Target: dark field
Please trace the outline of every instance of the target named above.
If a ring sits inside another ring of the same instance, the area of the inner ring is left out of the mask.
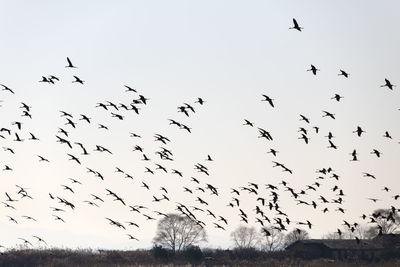
[[[47,250],[25,249],[13,249],[3,252],[0,256],[0,267],[25,266],[40,266],[44,267],[57,266],[95,267],[112,266],[119,266],[123,267],[134,266],[269,266],[274,267],[283,266],[287,267],[304,266],[314,267],[321,266],[366,266],[387,267],[400,266],[400,259],[376,259],[372,261],[354,260],[310,259],[292,258],[284,252],[279,252],[269,253],[252,250],[195,250],[182,252],[178,252],[174,254],[165,250],[158,250],[114,251],[71,250],[67,249],[51,249]]]

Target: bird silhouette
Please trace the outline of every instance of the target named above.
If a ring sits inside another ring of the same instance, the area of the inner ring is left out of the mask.
[[[392,139],[392,138],[388,131],[385,131],[385,133],[383,137],[387,138]]]
[[[279,151],[275,151],[277,150],[271,148],[269,152],[266,153],[271,153],[272,155],[276,157],[278,152]]]
[[[66,154],[71,158],[68,160],[73,160],[80,165],[81,163],[79,159],[73,155],[71,154]]]
[[[13,154],[15,154],[14,150],[8,147],[3,147],[4,151],[7,151]]]
[[[205,102],[203,99],[199,97],[197,100],[197,101],[194,102],[196,103],[200,103],[198,104],[203,105]]]
[[[330,146],[328,148],[338,149],[337,148],[337,147],[330,139],[329,142]]]
[[[360,137],[362,133],[366,133],[365,132],[360,126],[357,126],[357,128],[354,132],[353,130],[353,133],[358,133],[356,134]]]
[[[335,114],[333,114],[327,111],[321,111],[325,114],[321,117],[329,117],[333,119],[335,119]]]
[[[56,215],[53,215],[53,216],[55,219],[56,220],[60,221],[65,223],[65,220],[60,217]]]
[[[349,78],[348,77],[350,74],[343,70],[340,70],[340,74],[339,72],[338,76],[344,76],[345,78]]]
[[[340,100],[341,99],[345,97],[338,95],[340,94],[336,94],[330,99],[335,99],[338,103]]]
[[[50,161],[42,156],[38,155],[37,155],[39,158],[39,162],[45,161],[43,162],[48,162]]]
[[[224,230],[225,232],[225,228],[219,224],[217,223],[213,223],[215,226],[215,228]]]
[[[292,19],[293,23],[293,27],[288,28],[290,29],[294,29],[297,30],[301,32],[302,29],[304,29],[302,26],[301,28],[295,18]]]
[[[15,125],[16,125],[19,131],[20,129],[21,131],[22,126],[22,122],[15,121],[10,124]]]
[[[74,83],[79,83],[83,85],[84,83],[85,82],[78,77],[76,76],[72,76],[76,79],[75,80],[71,82]]]
[[[306,70],[308,71],[310,71],[314,74],[312,75],[316,75],[318,70],[319,72],[320,70],[321,69],[317,69],[314,65],[311,64],[311,68],[309,69]]]
[[[36,140],[36,141],[40,140],[40,139],[36,137],[33,133],[29,133],[31,137],[30,136],[29,140]]]
[[[69,68],[78,68],[74,66],[69,58],[70,57],[67,57],[67,61],[68,65],[64,67]]]
[[[269,103],[271,107],[275,107],[274,106],[273,100],[275,99],[272,99],[268,96],[264,94],[262,96],[265,98],[260,101],[265,101]]]
[[[82,202],[87,203],[91,206],[99,207],[97,204],[91,201],[86,200]]]
[[[38,242],[43,243],[47,245],[46,241],[41,238],[37,236],[33,235],[32,237],[36,238]]]
[[[305,121],[306,123],[310,123],[309,119],[305,116],[301,114],[300,113],[300,118],[301,116],[300,121]]]
[[[392,84],[391,83],[388,79],[385,78],[385,84],[380,86],[381,87],[387,87],[391,90],[393,90],[393,87],[397,86]]]
[[[38,81],[41,82],[51,83],[50,82],[49,78],[48,80],[47,77],[43,76],[42,76],[42,80]]]
[[[34,246],[31,244],[32,243],[27,240],[23,238],[17,238],[19,239],[25,242],[23,243],[26,245],[27,245]]]
[[[134,240],[138,241],[140,240],[135,237],[129,234],[127,234],[130,240]]]
[[[363,172],[364,177],[369,177],[375,179],[377,178],[373,175],[369,173],[365,172]]]
[[[112,117],[114,117],[120,120],[123,120],[124,116],[122,116],[122,115],[111,112]]]
[[[13,94],[15,94],[15,93],[12,89],[7,86],[3,84],[0,84],[0,86],[4,87],[2,89],[2,91],[7,91]]]
[[[381,152],[375,149],[373,149],[373,151],[369,154],[375,154],[379,159],[382,154]]]
[[[124,91],[126,92],[133,92],[137,93],[137,90],[129,86],[125,85],[123,86],[127,88],[128,89]]]
[[[253,123],[246,119],[244,119],[245,121],[246,122],[242,125],[247,125],[252,127],[255,125]]]
[[[84,120],[89,123],[90,123],[90,118],[83,114],[80,114],[81,118],[78,120]]]

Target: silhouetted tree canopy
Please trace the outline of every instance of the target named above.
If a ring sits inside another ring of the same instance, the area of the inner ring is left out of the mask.
[[[285,247],[284,240],[285,235],[281,231],[274,227],[270,226],[271,227],[264,227],[261,229],[261,233],[263,236],[261,239],[261,249],[269,252],[281,250]],[[268,235],[265,234],[265,232],[268,232]]]
[[[306,230],[300,229],[293,229],[293,230],[286,234],[284,239],[285,243],[285,246],[287,246],[299,240],[304,240],[309,239],[309,234]]]
[[[192,246],[198,245],[199,243],[207,241],[207,236],[206,232],[203,227],[198,224],[187,216],[182,216],[178,214],[168,214],[168,217],[165,217],[158,222],[157,231],[156,235],[153,240],[154,244],[171,249],[173,251],[180,251]]]
[[[367,231],[367,237],[372,238],[379,234],[385,234],[398,233],[400,230],[400,216],[396,209],[378,209],[373,212],[371,217],[370,220],[374,222],[374,226],[370,227]]]
[[[254,248],[259,245],[260,240],[260,236],[258,232],[254,227],[240,226],[230,234],[235,247],[236,248],[242,249],[247,248]]]

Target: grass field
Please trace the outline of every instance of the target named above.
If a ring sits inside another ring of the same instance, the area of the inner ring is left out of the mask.
[[[242,254],[239,256],[231,250],[213,250],[206,251],[200,255],[188,255],[184,253],[179,253],[160,256],[155,254],[153,250],[119,251],[104,251],[80,250],[56,249],[37,250],[35,249],[10,249],[0,255],[0,267],[26,266],[29,267],[34,266],[49,267],[57,266],[94,267],[117,266],[121,267],[146,266],[205,266],[218,266],[222,267],[229,266],[248,266],[295,267],[299,266],[317,267],[322,266],[359,267],[363,266],[370,267],[389,267],[400,266],[400,259],[375,260],[374,262],[362,261],[341,261],[329,259],[319,259],[307,260],[295,258],[291,258],[282,253],[266,253],[247,256]]]

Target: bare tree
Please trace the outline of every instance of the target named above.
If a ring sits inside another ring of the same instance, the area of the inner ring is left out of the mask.
[[[309,235],[307,231],[302,229],[300,229],[296,228],[298,229],[293,229],[292,231],[285,235],[285,246],[287,246],[299,240],[304,240],[309,239]]]
[[[323,239],[353,239],[354,237],[354,236],[351,232],[344,228],[341,228],[336,231],[334,232],[330,232],[322,236]],[[341,231],[339,232],[338,230],[339,230]]]
[[[202,242],[207,242],[207,235],[203,227],[187,216],[183,216],[178,214],[168,214],[168,216],[161,219],[158,223],[156,235],[153,239],[154,244],[169,248],[174,251],[179,251],[191,246],[197,245]]]
[[[395,233],[399,232],[400,228],[400,216],[396,209],[392,208],[393,209],[378,209],[374,211],[370,219],[375,225],[371,227],[367,230],[367,235],[369,238],[373,238],[379,234],[388,234]]]
[[[352,230],[353,238],[364,239],[370,239],[370,235],[369,237],[368,232],[369,227],[367,227],[364,225],[357,225],[356,227],[355,225],[355,230],[353,232]]]
[[[323,236],[323,239],[356,239],[354,238],[362,239],[369,239],[373,238],[377,235],[376,228],[375,226],[365,226],[367,225],[355,224],[357,225],[352,225],[350,228],[346,226],[341,227],[341,228],[334,232],[331,232]]]
[[[284,240],[285,235],[278,229],[275,227],[265,227],[261,229],[261,232],[263,236],[261,240],[261,249],[269,252],[281,250],[285,247]]]
[[[231,233],[231,237],[233,242],[234,242],[235,247],[240,249],[247,248],[254,248],[259,245],[260,241],[260,236],[258,232],[256,231],[255,227],[239,226],[238,228]]]

